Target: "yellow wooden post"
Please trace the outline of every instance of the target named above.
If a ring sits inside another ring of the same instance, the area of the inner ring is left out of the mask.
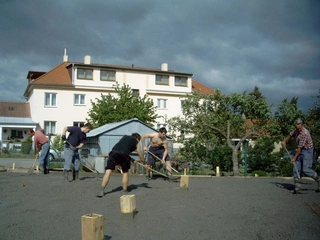
[[[189,177],[188,175],[181,175],[180,182],[180,188],[183,189],[188,189]]]
[[[102,215],[91,213],[92,214],[87,214],[82,216],[82,240],[104,240],[104,216]]]
[[[216,169],[216,176],[219,177],[220,177],[220,173],[219,166],[217,166]]]

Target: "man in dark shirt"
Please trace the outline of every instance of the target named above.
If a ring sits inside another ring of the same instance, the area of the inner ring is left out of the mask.
[[[64,179],[68,181],[68,172],[70,171],[72,163],[74,165],[73,174],[73,180],[76,180],[78,177],[80,166],[80,159],[78,151],[78,149],[82,148],[86,140],[86,134],[89,133],[92,128],[91,124],[87,123],[82,127],[73,126],[65,127],[63,130],[62,135],[62,139],[67,142],[65,142],[64,151],[65,164],[64,165]],[[68,138],[66,138],[66,132],[70,132]]]
[[[134,162],[134,159],[131,158],[130,153],[136,150],[141,161],[145,164],[147,163],[144,158],[141,150],[140,143],[141,136],[137,133],[133,133],[130,137],[126,135],[121,138],[118,143],[116,143],[112,150],[109,154],[109,157],[107,162],[106,171],[104,176],[102,180],[101,189],[97,195],[97,197],[103,197],[105,193],[104,191],[110,179],[111,174],[114,169],[116,165],[121,165],[123,174],[122,179],[123,190],[126,194],[129,179],[129,175],[128,171],[131,165],[131,161]]]

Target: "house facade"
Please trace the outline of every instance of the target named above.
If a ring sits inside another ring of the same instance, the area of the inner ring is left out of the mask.
[[[101,94],[110,94],[116,96],[115,89],[116,84],[122,85],[126,84],[132,89],[134,94],[138,94],[142,96],[146,95],[153,100],[154,104],[157,108],[157,113],[159,117],[153,127],[157,129],[163,126],[167,127],[167,120],[175,116],[182,115],[182,106],[184,98],[194,90],[204,93],[214,93],[214,91],[192,79],[193,74],[174,71],[169,69],[167,63],[163,63],[159,69],[153,68],[144,68],[133,66],[123,66],[91,63],[91,56],[85,56],[84,62],[69,62],[66,53],[63,57],[63,62],[48,72],[41,72],[29,71],[28,76],[28,84],[24,94],[30,105],[32,120],[37,123],[44,129],[46,133],[61,134],[62,130],[65,126],[81,126],[86,122],[87,114],[91,107],[91,102],[101,97]]]
[[[29,137],[28,132],[29,129],[33,129],[37,127],[38,123],[34,122],[31,117],[30,106],[29,102],[5,101],[0,101],[0,153],[2,148],[6,148],[11,149],[15,146],[20,146],[19,141],[25,139]]]

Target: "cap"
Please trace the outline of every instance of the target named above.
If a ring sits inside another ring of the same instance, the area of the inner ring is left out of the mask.
[[[299,118],[297,119],[296,119],[294,123],[296,124],[294,125],[299,124],[303,124],[303,121]]]

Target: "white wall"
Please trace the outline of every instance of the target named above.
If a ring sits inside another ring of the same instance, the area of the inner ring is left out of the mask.
[[[73,122],[86,122],[87,114],[91,107],[90,100],[101,97],[101,93],[107,94],[114,91],[115,81],[100,81],[100,68],[94,68],[93,76],[93,80],[80,80],[76,78],[76,68],[74,71],[74,81],[75,89],[70,90],[62,89],[35,89],[29,99],[32,117],[35,122],[38,122],[41,127],[44,128],[44,121],[53,121],[57,122],[56,127],[56,134],[61,134],[62,130],[65,126],[69,126],[73,125]],[[188,87],[174,86],[174,75],[170,75],[169,86],[157,85],[155,83],[155,74],[148,72],[135,72],[128,70],[117,70],[116,75],[116,80],[119,85],[127,84],[133,89],[139,89],[140,96],[144,96],[146,93],[153,101],[155,106],[157,106],[157,98],[167,99],[167,109],[158,109],[156,113],[160,116],[164,116],[168,119],[182,114],[181,107],[181,98],[192,91],[191,77],[188,78]],[[49,93],[47,92],[57,93],[57,107],[45,107],[45,93]],[[86,94],[86,104],[83,106],[78,106],[74,105],[74,94]],[[165,123],[164,119],[160,117],[157,123]],[[173,73],[164,71],[164,74],[173,74]],[[153,127],[157,127],[156,123]]]

